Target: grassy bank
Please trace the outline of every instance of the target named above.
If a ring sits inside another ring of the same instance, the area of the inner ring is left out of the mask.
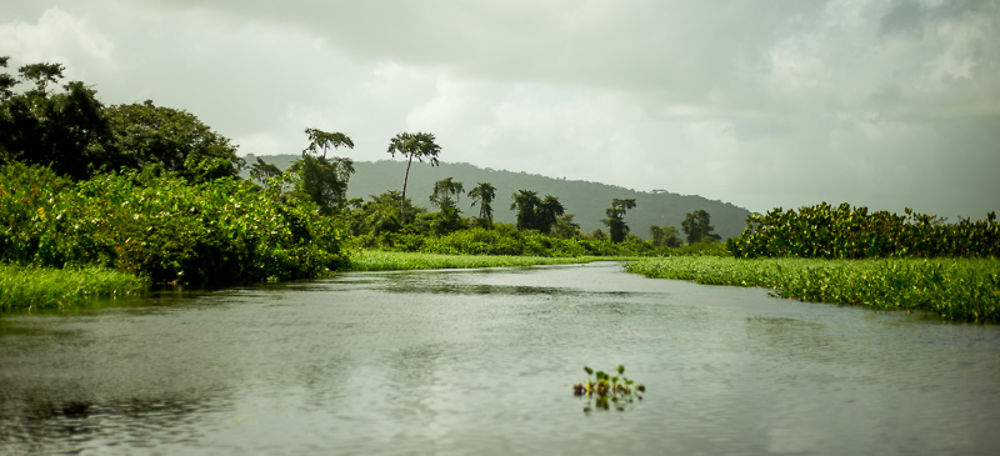
[[[95,297],[109,297],[140,293],[148,287],[148,281],[126,273],[99,268],[65,269],[26,267],[0,264],[0,314],[17,311],[26,310],[60,309],[75,305]]]
[[[567,257],[517,256],[491,255],[458,255],[384,251],[374,250],[359,250],[350,255],[349,262],[343,270],[364,271],[409,270],[426,269],[478,268],[485,267],[512,267],[538,265],[583,263],[597,261],[620,260],[627,259],[622,257],[595,257],[591,256]]]
[[[1000,323],[1000,259],[889,259],[867,260],[775,259],[742,259],[707,257],[671,257],[654,259],[642,259],[628,263],[625,269],[650,277],[689,280],[710,284],[764,287],[774,289],[779,296],[807,301],[868,306],[877,309],[918,309],[932,311],[947,320]]]

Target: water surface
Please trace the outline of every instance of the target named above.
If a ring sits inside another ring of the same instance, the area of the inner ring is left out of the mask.
[[[1000,330],[994,326],[948,324],[918,316],[771,298],[765,290],[707,286],[628,275],[615,262],[599,264],[512,269],[344,274],[329,280],[265,288],[233,289],[199,295],[167,296],[71,314],[0,317],[0,454],[429,454],[592,453],[639,454],[995,454],[1000,447]],[[584,401],[572,396],[572,384],[585,379],[584,365],[611,370],[619,364],[649,389],[644,400],[623,411],[583,413]]]

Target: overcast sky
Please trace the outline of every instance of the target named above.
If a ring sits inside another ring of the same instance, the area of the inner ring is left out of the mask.
[[[1000,1],[792,0],[783,1],[503,0],[326,1],[6,0],[0,12],[0,55],[10,55],[12,67],[44,60],[64,63],[68,78],[92,84],[107,105],[153,99],[157,104],[187,110],[239,145],[241,154],[298,154],[305,146],[305,127],[345,132],[358,147],[338,154],[357,160],[384,160],[390,137],[405,130],[435,133],[445,161],[621,185],[638,190],[662,189],[727,201],[754,210],[840,202],[898,211],[907,206],[944,216],[981,218],[1000,204]]]

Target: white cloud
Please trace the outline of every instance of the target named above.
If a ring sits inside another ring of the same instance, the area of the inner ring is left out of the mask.
[[[42,61],[56,61],[67,66],[70,74],[76,74],[81,70],[77,67],[86,67],[94,64],[107,65],[114,63],[114,44],[102,31],[87,18],[77,17],[58,7],[52,7],[46,9],[36,21],[20,20],[0,24],[0,51],[15,58],[21,63],[32,63]]]

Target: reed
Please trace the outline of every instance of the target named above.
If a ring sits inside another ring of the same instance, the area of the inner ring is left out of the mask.
[[[104,297],[114,297],[140,293],[147,289],[149,281],[126,273],[100,268],[64,269],[27,267],[5,264],[0,264],[0,313],[54,309],[62,309],[82,303],[90,299]]]
[[[835,260],[788,258],[739,259],[714,257],[669,257],[653,259],[640,259],[626,264],[627,271],[657,278],[692,280],[706,284],[764,287],[773,289],[778,296],[806,301],[856,305],[885,310],[901,309],[930,311],[947,320],[1000,323],[1000,259],[897,259]]]

